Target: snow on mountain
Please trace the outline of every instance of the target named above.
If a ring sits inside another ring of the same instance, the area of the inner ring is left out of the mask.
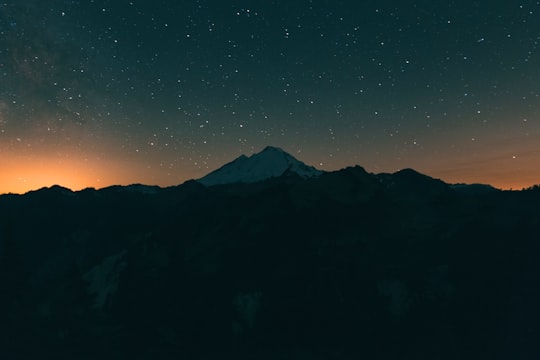
[[[236,159],[198,180],[197,181],[207,186],[236,183],[253,183],[284,175],[289,173],[297,175],[303,178],[308,178],[320,175],[321,171],[298,160],[280,148],[268,146],[264,150],[249,157],[242,155]]]

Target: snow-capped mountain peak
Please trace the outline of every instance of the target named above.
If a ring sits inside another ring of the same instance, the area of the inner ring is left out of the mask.
[[[297,175],[303,178],[308,178],[320,175],[323,172],[311,166],[309,166],[298,160],[288,153],[278,147],[268,146],[260,152],[249,157],[242,155],[236,159],[198,180],[202,184],[207,186],[236,183],[253,183],[284,175],[288,173]]]

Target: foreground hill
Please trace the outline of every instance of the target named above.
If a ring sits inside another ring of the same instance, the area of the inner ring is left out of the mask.
[[[540,193],[536,190],[516,192],[462,190],[408,169],[394,174],[370,175],[359,166],[308,177],[289,172],[252,183],[238,182],[208,187],[194,180],[166,189],[141,186],[120,187],[74,192],[57,186],[21,195],[0,196],[0,277],[3,295],[0,299],[0,358],[111,359],[212,359],[216,358],[255,359],[479,359],[531,359],[540,356],[540,321],[538,277],[540,273]]]

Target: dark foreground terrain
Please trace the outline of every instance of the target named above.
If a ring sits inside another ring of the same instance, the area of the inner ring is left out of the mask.
[[[409,170],[387,175],[372,175],[357,166],[305,180],[291,175],[253,184],[206,187],[195,181],[164,189],[141,186],[118,187],[74,192],[56,186],[22,195],[0,196],[0,359],[540,359],[540,190],[502,192],[483,186],[452,186]]]

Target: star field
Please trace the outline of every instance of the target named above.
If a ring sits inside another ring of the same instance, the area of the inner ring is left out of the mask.
[[[449,182],[481,182],[504,188],[520,188],[540,182],[540,1],[307,1],[122,1],[46,1],[29,0],[0,2],[0,192],[21,192],[57,183],[75,189],[134,183],[171,185],[202,176],[243,153],[248,155],[268,145],[279,146],[309,164],[327,171],[358,164],[373,172],[392,172],[409,167]]]

